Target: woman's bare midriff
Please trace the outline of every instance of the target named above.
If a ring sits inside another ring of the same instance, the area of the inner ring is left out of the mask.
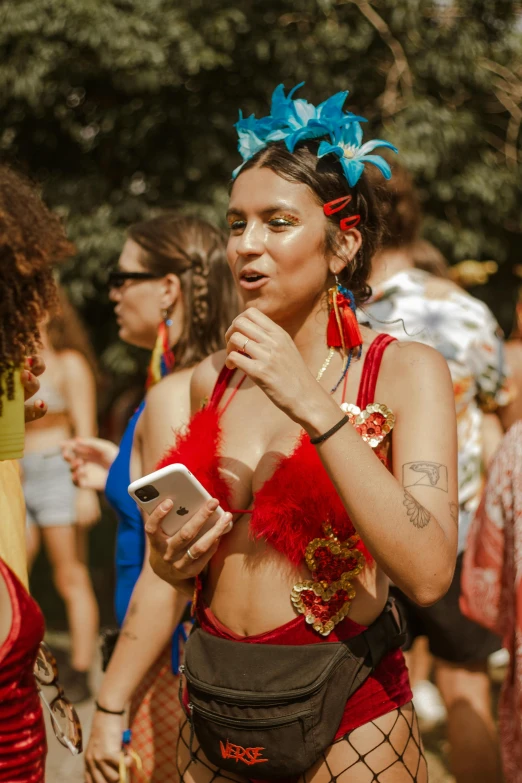
[[[286,557],[265,542],[254,540],[249,531],[250,515],[244,515],[235,521],[232,531],[222,538],[219,548],[211,561],[205,583],[204,598],[217,618],[231,630],[240,635],[250,636],[270,631],[294,619],[297,615],[290,598],[292,588],[295,583],[311,576],[305,564],[296,569]],[[300,428],[270,402],[261,390],[246,382],[221,419],[223,436],[222,457],[223,473],[231,485],[233,508],[250,508],[253,496],[272,475],[280,458],[292,452],[301,432]],[[370,624],[381,612],[388,596],[389,582],[384,573],[375,567],[368,566],[354,582],[356,594],[348,617],[363,625]],[[352,394],[355,399],[361,370],[357,366],[351,380],[355,387]]]
[[[49,413],[41,419],[27,425],[25,439],[25,454],[30,453],[47,452],[54,449],[59,453],[61,443],[71,437],[72,431],[69,417],[67,413]]]
[[[291,589],[296,582],[310,578],[310,573],[305,565],[295,568],[286,557],[264,542],[255,542],[249,534],[249,520],[244,516],[236,522],[232,531],[223,537],[216,555],[212,558],[203,593],[205,601],[217,618],[234,633],[243,636],[251,636],[270,631],[294,619],[297,615],[290,599]],[[374,567],[368,567],[353,583],[357,592],[348,617],[363,625],[368,625],[378,616],[384,607],[388,594],[388,579],[381,570]]]

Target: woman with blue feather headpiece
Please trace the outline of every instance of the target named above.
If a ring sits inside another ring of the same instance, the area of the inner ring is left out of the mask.
[[[452,383],[443,357],[421,344],[402,345],[357,323],[354,309],[370,295],[367,279],[382,229],[378,200],[364,173],[368,164],[390,178],[389,164],[374,150],[394,145],[382,140],[362,141],[363,118],[343,110],[347,92],[339,92],[316,107],[280,86],[274,92],[269,116],[240,118],[236,126],[243,163],[234,171],[228,213],[229,233],[227,257],[244,309],[227,330],[227,349],[206,360],[195,370],[192,385],[193,415],[188,429],[179,435],[161,465],[183,462],[214,498],[169,538],[160,529],[169,504],[153,512],[147,524],[153,570],[178,589],[194,590],[195,627],[186,649],[185,721],[181,729],[177,760],[181,781],[298,779],[304,782],[427,781],[427,769],[401,646],[405,631],[388,593],[390,579],[418,604],[434,603],[449,588],[455,564],[457,533],[451,510],[457,498],[456,427]],[[223,513],[210,530],[207,523],[219,503]]]

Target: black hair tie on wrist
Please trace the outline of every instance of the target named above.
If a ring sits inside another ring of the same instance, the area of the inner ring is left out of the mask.
[[[323,434],[314,438],[310,438],[310,443],[314,445],[318,445],[326,440],[334,434],[346,424],[349,420],[348,415],[344,415],[342,419],[333,426],[333,427]]]
[[[102,706],[97,702],[99,701],[95,701],[95,706],[97,711],[107,714],[120,716],[124,715],[125,711],[125,709],[124,709],[120,711],[113,711],[106,708]]]

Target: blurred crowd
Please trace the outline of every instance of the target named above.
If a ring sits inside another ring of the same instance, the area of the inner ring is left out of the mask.
[[[182,713],[177,700],[180,661],[190,621],[188,602],[152,573],[141,513],[126,491],[129,482],[152,471],[190,416],[189,389],[193,367],[225,345],[225,333],[240,308],[226,261],[224,232],[202,219],[169,212],[130,226],[117,265],[109,275],[109,294],[122,341],[151,351],[146,383],[136,409],[122,397],[112,419],[128,419],[117,443],[98,437],[97,400],[100,372],[87,329],[62,288],[55,289],[53,266],[74,253],[57,218],[42,204],[31,183],[6,167],[0,167],[0,461],[0,697],[9,702],[9,681],[19,666],[18,706],[0,707],[0,781],[41,780],[45,754],[34,698],[18,649],[37,657],[37,681],[59,684],[57,700],[48,705],[58,740],[76,754],[82,742],[73,704],[92,698],[91,674],[99,641],[99,614],[88,563],[89,530],[100,521],[100,493],[104,493],[117,516],[115,626],[103,632],[105,670],[86,752],[89,781],[174,781],[179,778],[171,743]],[[513,308],[511,333],[504,336],[488,306],[468,293],[495,273],[495,265],[471,260],[452,267],[436,248],[422,238],[422,210],[411,175],[394,163],[392,180],[375,188],[382,202],[385,237],[371,264],[371,298],[358,309],[358,322],[400,340],[429,344],[444,356],[451,372],[457,416],[459,485],[458,503],[451,512],[459,523],[457,568],[447,595],[432,606],[416,606],[402,591],[392,587],[408,626],[407,659],[415,706],[424,726],[445,721],[456,783],[522,781],[522,624],[518,602],[522,538],[522,296]],[[71,653],[42,647],[43,625],[37,606],[26,592],[27,576],[41,547],[45,550],[57,592],[65,604]],[[508,665],[497,715],[492,705],[490,669]],[[31,774],[16,777],[3,735],[25,737],[13,753]],[[21,434],[23,386],[25,390],[25,443]],[[20,617],[18,637],[9,618]],[[139,646],[128,643],[135,634]]]

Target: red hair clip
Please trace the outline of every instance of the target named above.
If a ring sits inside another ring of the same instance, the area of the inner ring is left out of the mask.
[[[352,195],[347,195],[349,196],[344,196],[331,201],[324,204],[323,209],[325,215],[329,216],[345,208],[352,200]]]
[[[361,219],[360,214],[357,214],[344,218],[340,221],[339,227],[342,231],[346,231],[356,227],[360,223]]]
[[[346,208],[352,200],[352,195],[344,196],[331,201],[324,204],[323,211],[326,216],[330,216]],[[356,214],[342,219],[340,222],[339,227],[342,231],[346,231],[356,227],[360,222],[361,218],[359,214]]]

